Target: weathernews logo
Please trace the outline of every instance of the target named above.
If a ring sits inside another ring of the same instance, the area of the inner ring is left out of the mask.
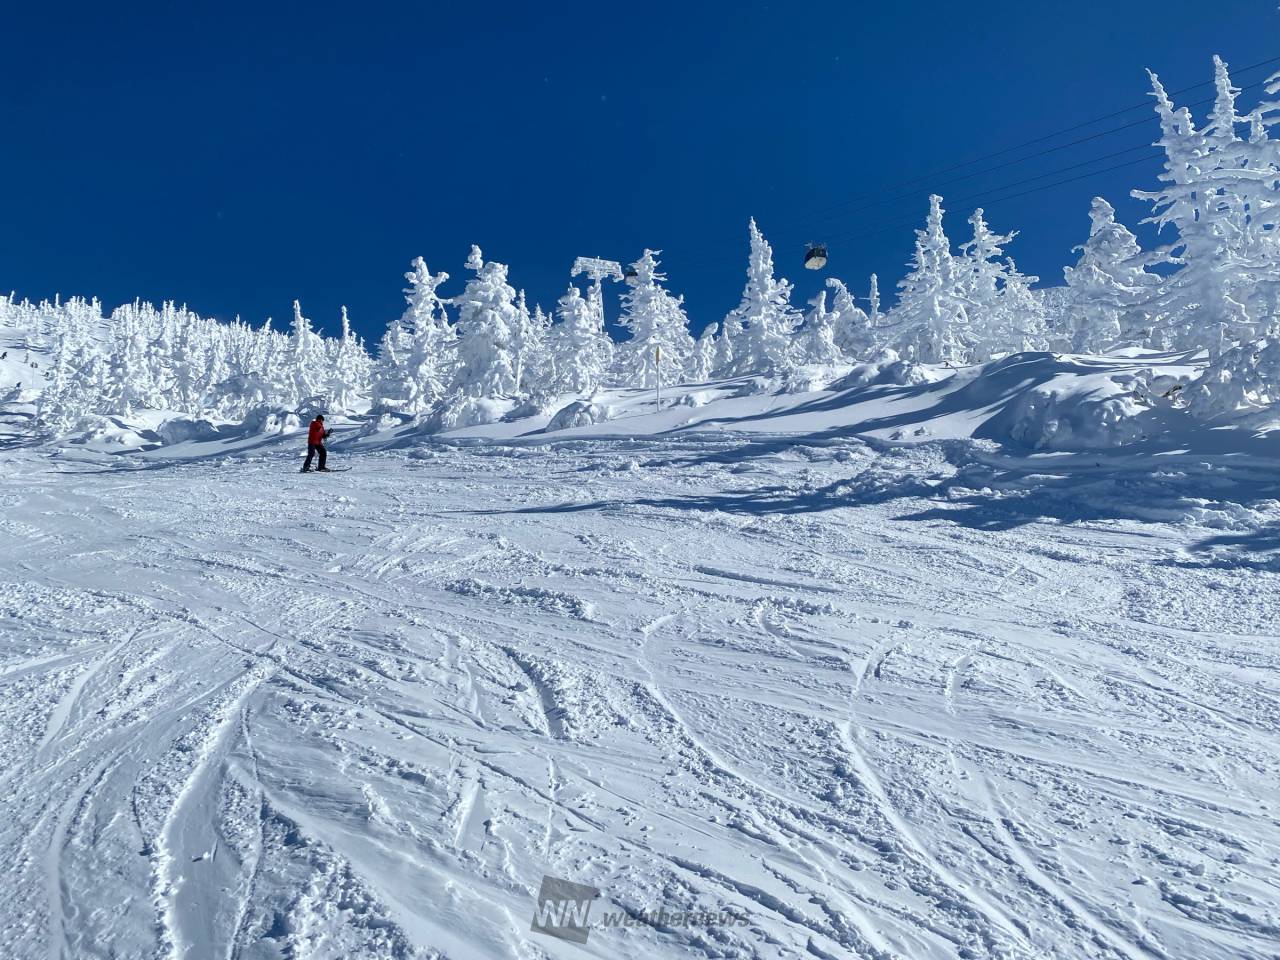
[[[725,910],[668,910],[664,908],[636,912],[617,910],[600,912],[598,923],[591,923],[591,905],[602,895],[598,888],[544,875],[537,898],[531,931],[578,944],[586,944],[591,928],[628,928],[642,925],[663,928],[703,926],[746,926],[750,922],[748,916]]]

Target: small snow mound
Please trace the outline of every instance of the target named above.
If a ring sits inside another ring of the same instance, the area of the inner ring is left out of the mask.
[[[454,397],[445,401],[436,417],[439,431],[446,431],[496,423],[502,420],[513,404],[511,400],[506,398],[466,397]]]
[[[244,419],[243,426],[246,432],[254,434],[284,434],[294,432],[302,428],[298,415],[294,411],[266,406],[260,406],[251,411]]]
[[[534,394],[519,402],[502,418],[504,422],[513,422],[518,420],[541,416],[550,413],[555,402],[556,397],[544,394]]]
[[[299,418],[308,422],[318,415],[328,414],[328,397],[321,395],[314,395],[300,401],[295,411]]]
[[[844,390],[873,385],[892,385],[901,386],[918,385],[935,382],[943,376],[936,369],[932,370],[912,361],[901,358],[897,352],[891,349],[882,349],[868,362],[855,365],[849,373],[829,385],[830,390]]]
[[[137,449],[154,442],[155,437],[152,433],[149,438],[124,421],[111,417],[89,416],[82,419],[72,442],[99,449]]]
[[[849,370],[848,365],[808,364],[795,368],[781,381],[780,392],[785,394],[806,393],[827,389],[833,382],[838,382]]]
[[[1123,391],[1121,384],[1110,380],[1114,387],[1112,394],[1099,396],[1097,392],[1062,390],[1049,386],[1033,388],[1015,399],[1010,408],[1009,437],[1015,441],[1040,449],[1064,450],[1099,449],[1116,447],[1142,439],[1145,433],[1138,417],[1149,409],[1133,392]]]
[[[209,420],[201,418],[176,417],[163,421],[155,430],[166,445],[188,441],[205,441],[214,439],[219,436],[218,428]]]
[[[361,430],[362,435],[370,435],[400,428],[407,422],[405,417],[385,411],[369,418]]]
[[[675,406],[690,408],[698,408],[703,406],[715,399],[715,391],[705,390],[687,392],[675,400]]]
[[[1201,420],[1263,410],[1280,401],[1280,339],[1271,338],[1243,344],[1227,351],[1211,363],[1197,381],[1185,391],[1188,409],[1192,416]]]
[[[608,406],[585,400],[578,400],[572,402],[557,412],[546,427],[547,432],[592,425],[610,420],[614,411]]]
[[[740,397],[765,395],[779,392],[781,385],[776,378],[765,376],[754,376],[743,379],[735,395]]]

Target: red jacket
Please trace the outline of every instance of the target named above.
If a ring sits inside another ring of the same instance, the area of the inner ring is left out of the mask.
[[[313,446],[322,444],[325,436],[325,426],[323,422],[317,420],[311,422],[309,427],[308,444]]]

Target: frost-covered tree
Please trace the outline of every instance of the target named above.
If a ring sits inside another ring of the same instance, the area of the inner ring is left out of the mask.
[[[998,234],[991,230],[985,219],[983,209],[977,208],[969,219],[973,231],[971,239],[961,246],[961,255],[957,262],[961,294],[968,302],[967,310],[971,321],[970,344],[970,360],[982,361],[1001,354],[1043,346],[1045,341],[1045,324],[1040,302],[1031,292],[1031,286],[1039,278],[1021,275],[1012,260],[1004,256],[1004,246],[1014,239],[1016,232]]]
[[[703,382],[712,378],[717,362],[719,339],[718,334],[719,324],[711,323],[705,328],[697,339],[688,365],[687,378],[694,382]]]
[[[1154,311],[1157,321],[1150,340],[1154,346],[1194,349],[1205,346],[1215,353],[1235,342],[1248,342],[1265,331],[1267,316],[1275,303],[1276,231],[1279,227],[1275,143],[1266,138],[1265,127],[1254,123],[1250,140],[1241,139],[1237,128],[1248,121],[1235,110],[1239,90],[1231,85],[1225,63],[1215,57],[1215,101],[1205,128],[1198,130],[1188,109],[1175,107],[1156,74],[1150,73],[1161,129],[1159,143],[1166,155],[1158,191],[1133,190],[1134,197],[1150,201],[1154,212],[1146,221],[1162,230],[1172,226],[1178,234],[1170,261],[1179,267],[1163,282]]]
[[[547,329],[544,316],[539,307],[537,318],[532,314],[527,305],[524,289],[518,291],[515,313],[511,328],[511,341],[514,366],[515,392],[526,392],[535,384],[539,373],[547,367],[546,348]]]
[[[714,376],[731,376],[735,361],[735,353],[733,340],[729,328],[724,324],[718,324],[718,332],[715,336],[711,371]]]
[[[213,404],[220,415],[232,418],[240,418],[259,408],[286,405],[289,391],[284,384],[277,359],[287,347],[287,339],[271,329],[269,320],[259,328],[255,329],[237,319],[231,330],[228,348],[228,376],[215,384],[212,389]]]
[[[1002,261],[1004,245],[1012,241],[1017,232],[998,234],[991,230],[985,219],[983,208],[977,208],[968,220],[972,230],[972,238],[960,246],[961,258],[958,264],[964,290],[973,301],[974,307],[980,309],[995,302],[1001,290],[1006,272]]]
[[[949,241],[944,231],[941,197],[935,195],[930,197],[930,211],[924,228],[916,232],[916,243],[909,274],[899,283],[899,303],[890,316],[894,333],[893,346],[902,355],[923,363],[968,363],[972,351],[969,306],[963,287],[964,275],[951,251]]]
[[[1229,304],[1227,309],[1235,314],[1235,323],[1229,316],[1224,332],[1233,339],[1245,343],[1270,330],[1280,316],[1280,136],[1271,136],[1268,130],[1280,124],[1280,100],[1264,100],[1247,116],[1239,116],[1234,105],[1239,91],[1231,86],[1225,62],[1215,56],[1215,106],[1205,135],[1215,156],[1213,175],[1231,217],[1231,224],[1236,233],[1231,242],[1233,258],[1228,267],[1227,289],[1233,301],[1240,304],[1240,310]],[[1280,94],[1280,73],[1263,85],[1268,95]],[[1250,134],[1245,140],[1237,134],[1241,125],[1247,125]]]
[[[102,407],[105,414],[127,417],[142,409],[158,409],[161,405],[161,398],[151,378],[151,369],[147,361],[148,346],[142,325],[134,310],[122,308],[114,331]]]
[[[985,356],[989,357],[998,352],[1048,349],[1049,333],[1044,297],[1031,286],[1039,281],[1039,277],[1020,273],[1012,256],[1005,261],[1006,270],[1001,301],[1001,312]]]
[[[635,276],[628,279],[629,288],[622,298],[622,312],[619,323],[631,336],[617,346],[615,367],[621,382],[640,387],[653,387],[660,383],[677,382],[685,377],[686,366],[695,347],[681,299],[673,296],[661,285],[666,275],[658,271],[657,251],[646,249],[642,258],[633,264]]]
[[[523,392],[530,396],[542,396],[552,391],[556,366],[552,342],[553,314],[543,309],[540,304],[535,304],[532,313],[531,322],[536,335],[536,346],[532,358],[526,358],[523,362]]]
[[[341,307],[341,333],[339,339],[332,345],[327,390],[329,411],[341,413],[355,413],[368,389],[369,371],[368,356],[362,345],[352,332],[346,306]]]
[[[172,345],[172,353],[169,367],[172,377],[168,406],[185,413],[199,413],[202,406],[203,392],[200,380],[203,363],[189,316],[183,316],[176,325]]]
[[[327,379],[325,373],[325,355],[322,341],[312,328],[311,321],[303,315],[300,302],[295,300],[293,304],[293,314],[287,359],[289,393],[287,402],[295,406],[319,396]]]
[[[49,367],[44,377],[45,383],[37,399],[35,417],[37,425],[46,432],[53,433],[61,432],[66,425],[63,406],[70,393],[70,383],[73,371],[72,358],[74,350],[67,338],[55,342]],[[31,364],[29,351],[24,360],[25,365]]]
[[[1204,419],[1233,415],[1243,411],[1263,409],[1280,403],[1280,338],[1272,336],[1228,349],[1210,363],[1206,370],[1186,391],[1187,407],[1193,416]]]
[[[371,374],[371,408],[377,412],[395,411],[415,417],[429,412],[451,386],[457,374],[456,334],[447,317],[446,302],[438,293],[439,287],[449,278],[447,273],[432,274],[423,259],[419,257],[412,261],[410,270],[404,275],[409,285],[405,288],[406,310],[389,324],[379,344],[378,357]]]
[[[404,275],[409,285],[404,291],[407,307],[399,322],[407,341],[407,350],[402,354],[401,384],[396,392],[400,399],[399,410],[412,415],[419,415],[430,411],[445,393],[455,373],[455,332],[448,319],[445,303],[437,291],[450,276],[446,273],[432,274],[421,256],[412,262],[410,271]]]
[[[406,376],[408,357],[412,349],[408,335],[401,320],[397,318],[390,323],[379,342],[376,361],[373,368],[371,380],[371,411],[377,414],[402,411],[409,403]]]
[[[792,287],[789,281],[775,277],[772,250],[752,217],[749,223],[750,248],[746,283],[741,302],[725,319],[723,325],[724,334],[732,343],[732,356],[730,368],[722,372],[729,375],[755,374],[776,375],[786,373],[794,364],[793,337],[802,316],[790,303]]]
[[[459,310],[457,325],[458,341],[454,388],[464,396],[483,397],[509,396],[517,390],[517,362],[514,354],[513,329],[519,322],[515,291],[507,281],[508,268],[504,264],[484,261],[480,247],[473,245],[465,267],[475,273],[461,294],[451,301]]]
[[[54,435],[62,434],[78,428],[90,420],[99,409],[106,391],[106,365],[100,352],[88,342],[82,342],[55,360],[55,368],[37,403],[36,420],[43,429]]]
[[[34,308],[29,329],[46,329],[52,338],[54,359],[39,398],[41,424],[47,429],[70,430],[99,416],[132,417],[146,410],[238,418],[263,405],[294,405],[297,401],[296,370],[313,371],[321,387],[334,383],[330,362],[340,349],[355,352],[350,359],[357,370],[369,362],[357,340],[331,345],[312,331],[300,354],[296,332],[288,337],[271,330],[269,324],[256,331],[239,320],[227,324],[203,317],[170,301],[158,307],[138,301],[118,307],[105,319],[98,301],[57,299]],[[301,354],[311,354],[315,363],[298,363]],[[0,305],[7,313],[13,305]]]
[[[176,312],[173,303],[167,302],[162,304],[158,314],[153,310],[140,311],[148,330],[150,345],[147,355],[148,377],[156,386],[162,401],[169,396],[173,381],[172,363],[173,359],[173,344],[176,334]]]
[[[549,385],[552,390],[588,393],[601,385],[613,361],[613,343],[603,329],[602,316],[591,301],[582,297],[576,285],[570,284],[565,294],[557,303],[558,322],[551,327],[549,333],[550,380]]]
[[[203,400],[206,405],[211,406],[214,400],[213,392],[216,385],[224,381],[230,375],[228,334],[231,326],[206,320],[201,325],[200,341],[204,344],[203,365],[200,378]]]
[[[1063,269],[1067,288],[1065,321],[1070,350],[1087,353],[1101,352],[1122,342],[1146,342],[1154,321],[1151,305],[1158,292],[1161,278],[1146,267],[1165,259],[1164,253],[1143,254],[1134,234],[1116,220],[1114,208],[1104,198],[1094,197],[1090,212],[1091,227],[1088,240],[1076,249],[1081,255],[1075,266]]]
[[[837,364],[843,362],[844,357],[835,340],[837,315],[827,309],[827,291],[823,289],[809,301],[810,308],[795,339],[793,355],[802,363],[821,364]]]
[[[877,347],[875,325],[871,317],[857,305],[854,297],[843,282],[836,278],[828,278],[826,285],[833,293],[830,310],[832,319],[834,342],[846,359],[852,362],[867,360]],[[876,278],[872,274],[873,305],[877,311],[879,305]]]

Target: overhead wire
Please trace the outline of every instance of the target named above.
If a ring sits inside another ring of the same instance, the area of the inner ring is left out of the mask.
[[[961,204],[985,199],[985,206],[991,206],[1147,162],[1160,156],[1159,152],[1008,195],[992,196],[1007,190],[1139,150],[1156,146],[1147,142],[1093,157],[1038,175],[988,187],[978,192],[948,200],[948,204]],[[1157,119],[1155,114],[983,169],[931,185],[929,194],[939,188],[968,180],[1136,127]],[[914,213],[895,216],[894,220],[868,224],[858,230],[823,242],[828,246],[859,238],[881,235],[891,230],[920,223],[919,214]],[[1130,112],[1138,107],[1150,107],[1150,102],[1123,109],[993,153],[937,171],[955,170],[979,161],[1005,154],[1026,146]],[[852,213],[889,203],[924,199],[924,194],[914,191],[874,201],[844,213]],[[1280,61],[1279,55],[1235,71],[1237,75]],[[1207,81],[1170,92],[1171,98],[1214,82]],[[768,235],[773,237],[794,235],[797,230],[784,228],[780,230],[770,229]],[[1242,93],[1268,83],[1265,78],[1237,88]],[[1210,97],[1186,105],[1193,108],[1213,103],[1216,98]],[[704,262],[726,262],[732,258],[727,256]],[[833,205],[829,210],[848,205],[851,200]],[[836,215],[830,212],[826,219]]]
[[[1133,166],[1159,158],[1157,153],[1113,165],[1102,169],[1088,172],[1034,188],[1005,196],[989,198],[983,203],[983,209],[996,204],[1027,196],[1117,170]],[[889,230],[899,229],[919,222],[919,217],[914,215],[909,218],[903,218],[898,221],[884,224],[875,229],[853,233],[833,240],[833,244],[859,238],[879,235]],[[987,197],[989,193],[987,191],[953,199],[949,203],[960,204]],[[1001,189],[1006,189],[1018,184],[1011,184]]]
[[[1147,101],[1054,131],[1023,142],[906,180],[886,185],[875,191],[866,193],[813,210],[796,222],[802,225],[814,216],[874,197],[885,190],[895,190],[929,181],[933,178],[1020,150],[1122,115],[1141,108],[1150,109],[1151,103]],[[982,175],[1133,128],[1155,119],[1154,114],[1134,121],[1042,150],[941,183],[934,183],[935,187]],[[1237,76],[1279,62],[1279,55],[1236,70],[1233,75]],[[1215,81],[1203,81],[1168,93],[1171,98],[1211,84]],[[1267,82],[1266,78],[1239,88],[1240,93],[1260,86]],[[1192,103],[1191,108],[1214,102],[1215,98],[1211,97]],[[791,230],[791,226],[783,225],[773,232],[781,233]]]

